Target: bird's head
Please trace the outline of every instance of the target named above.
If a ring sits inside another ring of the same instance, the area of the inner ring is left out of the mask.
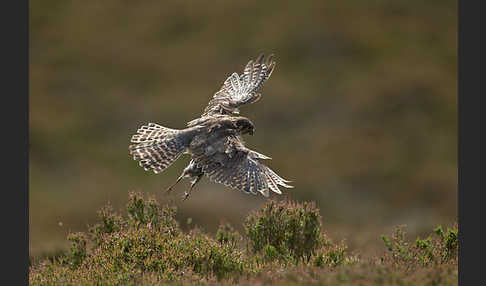
[[[233,122],[236,128],[240,134],[246,134],[253,135],[254,133],[255,128],[253,123],[248,119],[244,117],[238,117],[234,118]]]

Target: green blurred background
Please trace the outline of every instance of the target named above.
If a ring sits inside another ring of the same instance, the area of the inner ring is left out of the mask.
[[[395,225],[407,223],[410,235],[424,233],[436,225],[455,222],[457,215],[457,2],[396,0],[351,1],[86,1],[43,0],[30,2],[30,183],[30,254],[34,257],[67,248],[66,234],[70,231],[84,231],[97,220],[96,211],[109,202],[117,209],[123,209],[131,190],[155,195],[159,201],[176,203],[180,223],[187,228],[197,225],[213,233],[221,221],[228,222],[241,230],[246,215],[264,203],[264,197],[244,194],[204,180],[187,202],[179,201],[188,184],[187,180],[177,186],[173,195],[165,196],[162,191],[176,179],[189,160],[185,156],[159,175],[144,171],[128,154],[129,139],[139,126],[152,121],[171,128],[183,128],[186,122],[199,116],[214,93],[232,72],[240,73],[247,62],[262,52],[275,54],[277,67],[263,88],[263,99],[256,104],[242,107],[240,112],[256,124],[256,135],[245,137],[247,146],[273,158],[267,164],[283,177],[294,181],[295,187],[276,199],[315,200],[321,211],[324,225],[332,239],[345,238],[352,251],[371,252],[382,249],[379,235],[390,233]],[[192,225],[185,224],[190,216]]]

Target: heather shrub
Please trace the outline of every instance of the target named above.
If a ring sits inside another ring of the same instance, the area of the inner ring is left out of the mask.
[[[317,252],[313,261],[313,266],[323,267],[327,266],[328,267],[334,267],[345,263],[349,264],[359,259],[355,256],[346,256],[347,245],[343,242],[336,244],[332,243],[331,240],[324,236],[323,240],[324,242],[322,246]]]
[[[458,226],[456,225],[452,228],[447,228],[447,232],[445,233],[440,225],[434,229],[434,233],[440,238],[440,243],[438,243],[438,250],[440,254],[441,260],[442,263],[446,262],[452,259],[457,259],[458,251],[458,243],[459,245],[458,236]]]
[[[320,247],[324,245],[324,241],[321,231],[321,218],[319,212],[314,203],[309,203],[305,202],[302,204],[289,201],[278,202],[271,200],[259,210],[247,217],[245,224],[245,230],[248,241],[250,251],[255,254],[260,254],[267,260],[281,259],[279,260],[290,260],[296,263],[303,262],[307,263]]]
[[[161,281],[177,281],[189,273],[200,278],[214,278],[220,280],[229,277],[238,277],[245,272],[245,265],[242,253],[235,245],[236,240],[234,232],[230,226],[224,227],[225,232],[221,232],[219,242],[196,229],[186,234],[181,231],[175,219],[176,209],[172,207],[161,207],[154,198],[144,199],[140,193],[130,193],[126,217],[114,212],[111,206],[104,207],[99,213],[99,222],[90,228],[89,235],[81,233],[71,234],[67,237],[71,242],[70,252],[68,256],[53,262],[45,261],[32,269],[34,273],[30,280],[34,285],[49,276],[51,283],[69,283],[86,280],[88,284],[107,284],[107,279],[114,285],[130,283],[143,276],[156,274]],[[41,277],[40,272],[54,274]],[[66,271],[67,265],[71,271]]]
[[[444,232],[442,226],[437,226],[434,230],[432,234],[423,239],[417,238],[414,243],[407,241],[403,225],[397,227],[391,237],[383,235],[382,238],[388,251],[382,259],[382,261],[386,261],[390,263],[394,266],[400,266],[410,270],[418,267],[451,263],[457,263],[458,247],[458,230],[456,225]]]
[[[201,232],[190,232],[191,238],[184,241],[189,243],[185,252],[189,254],[187,258],[194,272],[199,273],[215,275],[218,280],[225,278],[228,278],[228,275],[238,276],[246,272],[245,265],[245,260],[241,252],[231,244],[224,244],[222,245]]]
[[[124,226],[124,221],[120,215],[114,212],[112,207],[109,203],[98,212],[98,217],[100,222],[89,228],[89,232],[93,241],[98,245],[102,242],[103,235],[108,234],[115,232],[119,232]]]
[[[228,245],[233,248],[237,248],[238,244],[242,239],[241,235],[229,224],[225,223],[226,224],[220,224],[216,233],[216,238],[218,242],[222,245]]]
[[[67,236],[71,244],[67,251],[54,258],[46,259],[30,267],[29,276],[30,285],[150,285],[183,284],[228,285],[236,283],[244,285],[265,284],[280,285],[284,282],[290,285],[312,284],[333,285],[345,282],[355,282],[358,286],[370,280],[379,285],[416,285],[417,280],[432,285],[453,285],[457,278],[457,263],[458,237],[457,226],[443,230],[442,226],[435,228],[433,233],[424,239],[417,238],[414,243],[407,241],[402,226],[397,228],[391,237],[383,236],[387,251],[377,264],[371,260],[365,262],[346,253],[347,247],[344,242],[334,243],[323,231],[319,211],[313,203],[299,203],[288,201],[277,202],[270,200],[260,209],[249,215],[244,223],[245,235],[240,235],[230,224],[222,223],[213,237],[196,228],[184,233],[175,219],[176,207],[160,206],[154,198],[145,198],[139,193],[130,193],[125,214],[114,211],[109,204],[98,212],[98,222],[89,228],[89,233],[72,233]]]
[[[77,267],[83,262],[87,255],[86,246],[87,242],[84,233],[72,233],[68,235],[68,239],[71,243],[71,245],[69,253],[69,258],[68,262],[70,266],[70,267],[75,268]]]

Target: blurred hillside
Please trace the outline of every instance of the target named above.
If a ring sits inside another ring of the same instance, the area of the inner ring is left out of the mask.
[[[203,180],[187,202],[181,203],[180,199],[189,182],[180,183],[171,197],[164,196],[163,190],[175,180],[189,160],[186,156],[159,175],[143,171],[128,153],[129,139],[140,125],[151,122],[174,128],[183,128],[186,122],[199,116],[214,93],[232,72],[240,73],[247,62],[262,52],[275,54],[277,67],[264,87],[262,100],[240,110],[256,124],[255,136],[245,136],[246,146],[274,158],[267,164],[283,177],[294,181],[295,189],[285,191],[291,199],[316,201],[329,233],[336,238],[345,237],[349,246],[380,246],[379,235],[390,232],[395,224],[407,224],[411,237],[434,226],[455,221],[457,214],[457,1],[293,1],[286,3],[279,1],[200,2],[178,1],[79,1],[44,0],[30,2],[30,199],[30,251],[33,256],[65,247],[67,231],[83,231],[96,219],[96,211],[110,201],[116,210],[125,206],[128,191],[136,190],[157,195],[160,202],[172,200],[178,207],[182,225],[188,217],[208,231],[214,231],[222,219],[240,228],[247,213],[264,203],[264,197],[247,195]]]

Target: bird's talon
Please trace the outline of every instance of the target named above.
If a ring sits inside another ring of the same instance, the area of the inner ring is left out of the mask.
[[[182,201],[184,201],[189,197],[189,193],[187,192],[185,192],[183,197]]]

